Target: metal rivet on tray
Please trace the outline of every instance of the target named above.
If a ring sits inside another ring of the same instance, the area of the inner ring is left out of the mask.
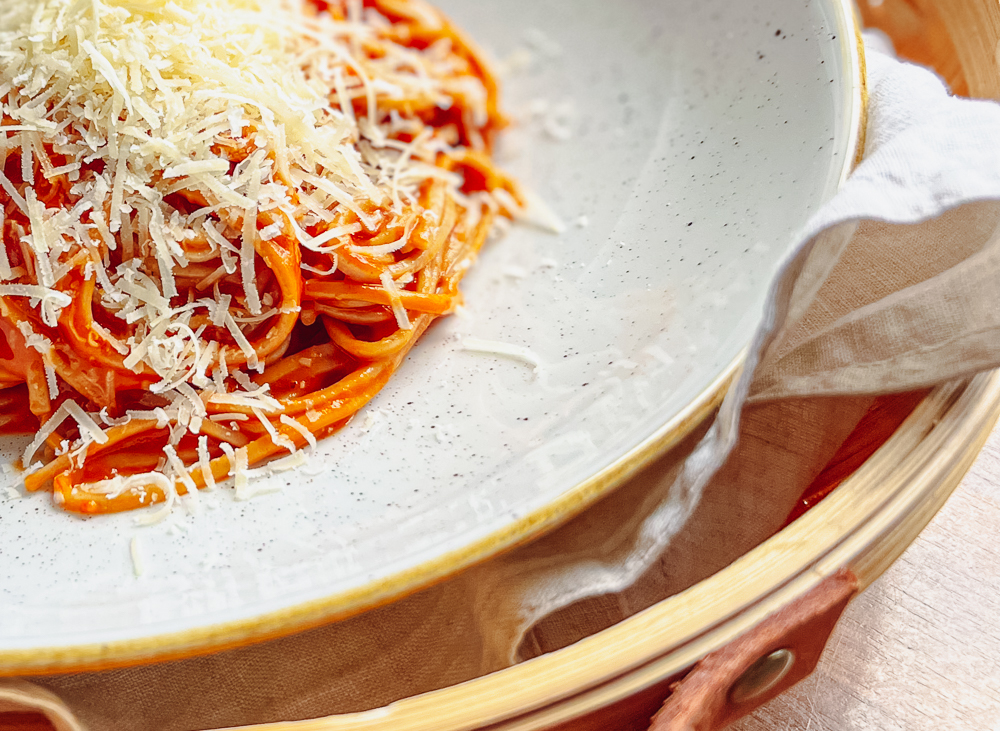
[[[741,704],[758,698],[774,688],[788,673],[794,665],[795,659],[794,653],[787,649],[780,649],[762,658],[752,665],[739,679],[734,685],[730,694],[731,701],[735,704]]]

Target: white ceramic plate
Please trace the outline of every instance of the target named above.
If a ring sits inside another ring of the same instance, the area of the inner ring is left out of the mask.
[[[179,655],[289,631],[390,600],[555,525],[612,487],[623,475],[690,428],[718,392],[756,327],[769,278],[810,215],[834,193],[854,158],[860,122],[861,71],[847,0],[579,0],[575,2],[441,0],[445,10],[495,57],[507,60],[506,107],[521,123],[504,138],[504,164],[568,223],[560,236],[518,226],[486,252],[463,285],[468,310],[433,328],[389,386],[342,434],[324,442],[309,467],[258,483],[274,492],[240,503],[224,488],[151,528],[138,528],[132,515],[79,519],[55,510],[46,494],[0,500],[0,673],[89,667]],[[541,362],[537,373],[521,362],[465,351],[464,337],[527,347]],[[129,548],[134,537],[145,572],[136,578]]]

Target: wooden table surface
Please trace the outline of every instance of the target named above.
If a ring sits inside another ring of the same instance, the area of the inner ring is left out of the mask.
[[[969,474],[943,509],[898,562],[849,606],[830,641],[820,665],[813,676],[731,728],[737,731],[1000,731],[1000,428],[996,429]]]

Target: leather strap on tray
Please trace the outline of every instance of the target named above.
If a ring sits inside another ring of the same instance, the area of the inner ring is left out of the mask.
[[[829,578],[795,602],[769,617],[755,628],[697,663],[692,671],[674,686],[671,694],[653,719],[650,731],[716,731],[751,712],[811,674],[815,668],[833,629],[847,605],[858,592],[857,578],[845,568]]]

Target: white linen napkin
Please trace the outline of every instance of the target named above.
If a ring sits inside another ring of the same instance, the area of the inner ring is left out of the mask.
[[[614,498],[597,506],[584,518],[591,526],[614,525],[599,541],[592,530],[564,530],[484,567],[469,578],[477,590],[483,616],[517,618],[498,632],[496,623],[486,618],[484,633],[497,660],[516,661],[524,633],[548,616],[589,596],[626,592],[663,555],[699,504],[706,488],[735,450],[746,405],[770,400],[839,395],[864,395],[913,390],[1000,366],[1000,238],[996,237],[1000,213],[1000,104],[952,98],[940,80],[927,70],[896,60],[868,45],[869,114],[865,157],[838,195],[811,220],[775,280],[743,374],[726,399],[714,424],[683,463],[652,478],[644,499],[629,513]],[[780,509],[779,501],[768,500],[768,508]],[[566,644],[549,640],[543,649]],[[684,559],[697,564],[699,557],[693,553]],[[734,493],[747,488],[734,483]]]

